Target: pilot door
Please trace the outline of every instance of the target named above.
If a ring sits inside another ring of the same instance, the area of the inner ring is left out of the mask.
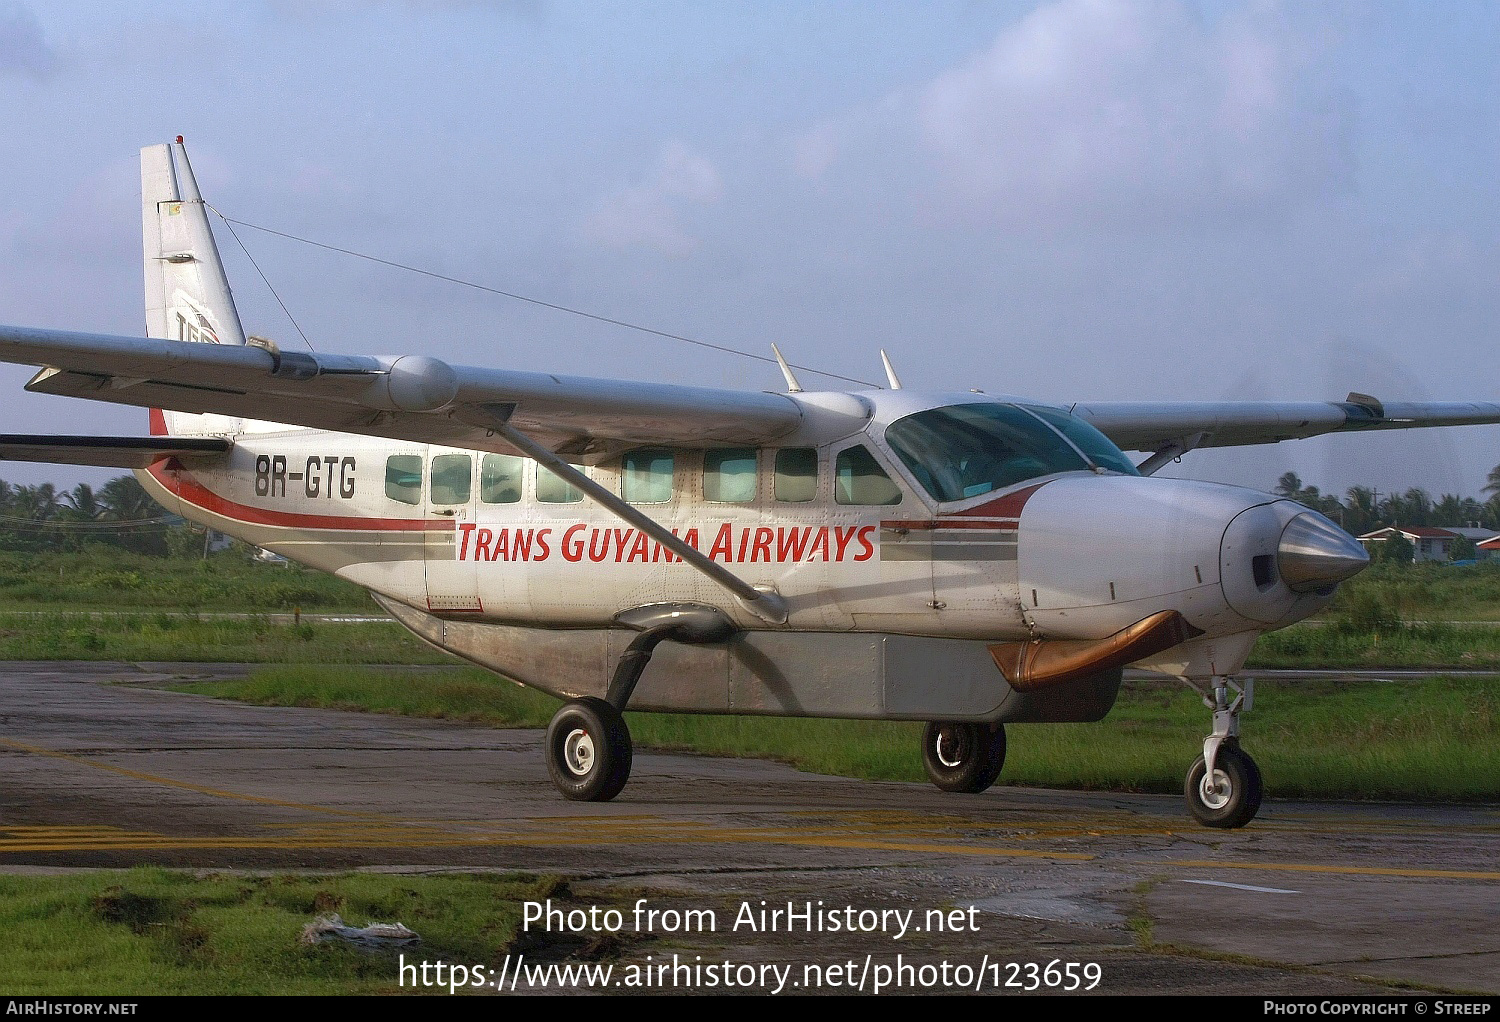
[[[955,629],[979,637],[1006,634],[1026,627],[1019,596],[1017,568],[1020,508],[1026,492],[940,512],[932,524],[930,534],[933,601]]]
[[[470,453],[436,453],[430,458],[425,505],[426,534],[425,555],[425,577],[428,609],[436,613],[481,613],[483,608],[478,588],[478,562],[476,557],[474,459]]]

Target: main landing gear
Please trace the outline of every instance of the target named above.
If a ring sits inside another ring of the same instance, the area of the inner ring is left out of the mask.
[[[605,698],[587,697],[566,702],[553,717],[546,732],[545,749],[548,771],[555,786],[564,797],[576,801],[609,801],[618,796],[628,781],[633,760],[633,743],[622,713],[658,643],[677,634],[680,626],[672,623],[644,629],[634,638],[620,658]]]
[[[548,726],[545,741],[546,761],[552,781],[564,798],[579,801],[609,801],[620,793],[629,779],[633,758],[632,740],[621,712],[604,699],[588,697],[568,702],[559,709]]]
[[[723,642],[733,631],[733,626],[718,610],[690,605],[664,604],[621,615],[621,622],[640,629],[619,659],[605,698],[587,697],[570,701],[560,708],[549,723],[544,746],[548,771],[555,786],[565,798],[577,801],[608,801],[618,796],[630,778],[634,745],[622,714],[657,646],[666,639],[688,643]]]
[[[966,722],[936,722],[927,724],[923,740],[923,760],[927,775],[934,785],[946,792],[979,793],[991,786],[999,776],[1005,759],[1006,739],[1003,725]]]
[[[1256,817],[1262,801],[1263,789],[1261,773],[1253,759],[1241,749],[1239,742],[1239,714],[1253,705],[1253,681],[1247,679],[1242,687],[1227,677],[1216,676],[1211,679],[1212,691],[1209,695],[1188,681],[1213,713],[1214,731],[1204,742],[1204,751],[1188,771],[1184,791],[1188,808],[1193,817],[1205,826],[1228,829],[1243,827]]]

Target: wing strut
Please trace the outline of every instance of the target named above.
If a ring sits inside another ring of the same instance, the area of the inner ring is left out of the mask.
[[[1162,446],[1136,467],[1142,476],[1151,476],[1167,463],[1200,446],[1206,437],[1206,433],[1198,432],[1186,437],[1171,441]]]
[[[773,591],[753,586],[590,478],[549,449],[509,424],[509,418],[514,406],[485,404],[475,407],[485,413],[485,424],[515,447],[588,495],[618,517],[641,530],[715,582],[729,590],[746,609],[771,624],[785,624],[789,612],[782,597]]]

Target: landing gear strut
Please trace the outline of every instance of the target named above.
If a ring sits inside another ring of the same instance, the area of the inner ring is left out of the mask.
[[[923,740],[923,761],[928,776],[934,785],[945,791],[967,793],[979,793],[991,786],[999,776],[1005,759],[1006,739],[1003,725],[965,722],[935,722],[927,725]]]
[[[1204,742],[1204,752],[1193,764],[1186,777],[1184,791],[1189,811],[1204,826],[1229,829],[1243,827],[1256,817],[1264,795],[1261,773],[1253,759],[1241,749],[1239,742],[1239,714],[1253,705],[1253,681],[1247,679],[1242,687],[1226,677],[1213,676],[1211,694],[1205,694],[1190,682],[1213,712],[1214,731]]]
[[[728,624],[715,616],[692,615],[667,607],[664,622],[650,624],[636,635],[619,659],[605,698],[589,697],[569,701],[559,709],[548,726],[545,742],[546,761],[553,784],[564,797],[576,801],[609,801],[618,795],[629,780],[633,759],[633,743],[622,714],[656,647],[667,639],[692,642],[722,640]]]

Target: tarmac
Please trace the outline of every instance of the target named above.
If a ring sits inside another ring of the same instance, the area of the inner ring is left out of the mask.
[[[926,785],[861,781],[808,774],[774,762],[638,753],[630,785],[610,804],[567,803],[552,788],[542,759],[541,732],[330,710],[255,707],[153,688],[178,677],[234,677],[246,669],[232,665],[81,663],[0,664],[0,873],[37,873],[152,864],[201,870],[512,870],[568,877],[568,909],[613,906],[627,917],[642,897],[655,909],[714,911],[719,925],[711,932],[629,927],[620,955],[734,956],[750,962],[965,962],[1001,993],[1024,990],[1031,965],[1099,964],[1099,991],[1335,995],[1422,990],[1500,993],[1500,807],[1283,801],[1271,789],[1257,821],[1232,833],[1201,828],[1187,816],[1181,797],[996,787],[979,796],[946,794]],[[786,907],[822,902],[815,913],[913,911],[914,928],[904,934],[728,926],[745,909]],[[563,955],[580,937],[554,927],[534,953]],[[958,907],[963,925],[936,925]],[[1247,721],[1246,748],[1254,753],[1254,721]]]

